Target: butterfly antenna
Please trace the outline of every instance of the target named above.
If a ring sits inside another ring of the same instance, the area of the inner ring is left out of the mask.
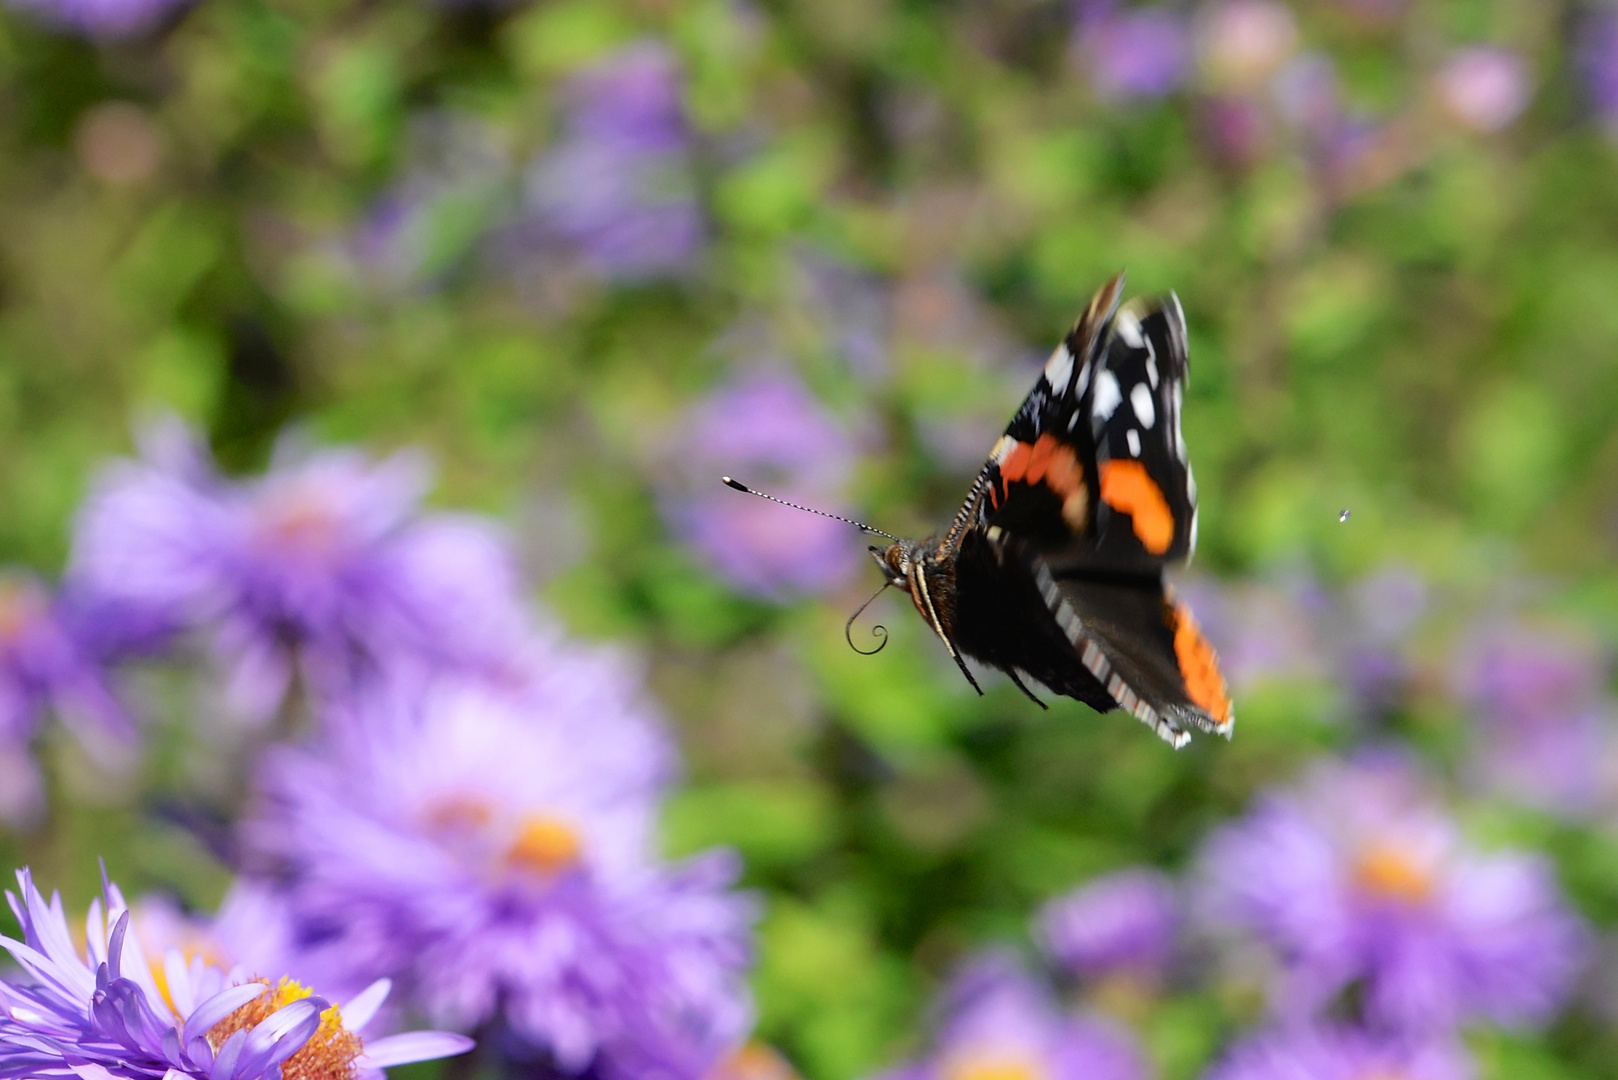
[[[845,638],[853,651],[866,656],[874,655],[882,650],[888,642],[888,632],[885,626],[877,624],[872,627],[872,634],[879,642],[870,650],[860,650],[852,638],[852,625],[864,610],[881,595],[893,583],[889,580],[852,613],[845,624]]]
[[[868,533],[885,537],[898,542],[900,538],[850,518],[796,504],[750,488],[728,476],[723,476],[722,480],[726,485],[736,490],[757,496],[787,507],[840,521],[854,526]]]

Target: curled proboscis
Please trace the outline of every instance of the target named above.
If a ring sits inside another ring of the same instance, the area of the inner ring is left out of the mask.
[[[852,626],[854,622],[873,601],[887,589],[888,585],[886,582],[882,587],[855,610],[845,624],[845,638],[853,651],[861,655],[869,656],[880,652],[887,644],[889,635],[886,627],[881,624],[873,625],[872,634],[879,642],[870,650],[862,650],[852,640]]]

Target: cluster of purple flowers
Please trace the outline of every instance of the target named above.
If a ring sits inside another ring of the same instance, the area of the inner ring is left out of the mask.
[[[1182,883],[1153,868],[1134,867],[1097,878],[1046,905],[1034,922],[1034,939],[1054,968],[1077,987],[1085,1012],[1058,1012],[1050,992],[998,954],[970,966],[943,996],[943,1033],[934,1055],[891,1076],[1137,1077],[1142,1066],[1126,1035],[1097,1016],[1139,1017],[1142,1002],[1198,983],[1261,980],[1269,1003],[1268,1024],[1226,1048],[1209,1069],[1207,1080],[1345,1080],[1384,1075],[1426,1080],[1465,1080],[1473,1070],[1459,1032],[1482,1022],[1523,1029],[1545,1025],[1569,999],[1590,943],[1589,931],[1563,898],[1545,859],[1516,851],[1484,851],[1467,842],[1428,778],[1405,753],[1377,750],[1317,765],[1298,785],[1267,793],[1248,815],[1209,836],[1194,872]]]
[[[29,748],[47,714],[53,713],[92,748],[106,743],[107,738],[122,740],[134,733],[130,718],[113,693],[102,665],[113,645],[111,631],[102,625],[106,611],[93,612],[70,596],[53,597],[39,578],[19,570],[0,573],[0,820],[15,825],[32,825],[44,810],[44,791]]]
[[[628,48],[578,75],[565,87],[563,128],[559,141],[532,164],[527,180],[526,207],[542,234],[567,243],[599,276],[628,281],[678,275],[689,270],[704,241],[705,224],[696,199],[692,141],[681,98],[682,83],[676,58],[661,44],[648,42]]]
[[[671,864],[659,856],[655,825],[677,769],[676,753],[623,658],[568,642],[527,607],[502,533],[481,519],[424,510],[425,465],[409,454],[381,460],[284,440],[266,475],[242,482],[222,476],[195,435],[171,423],[147,432],[141,458],[105,468],[81,512],[61,602],[31,579],[7,579],[0,689],[8,751],[22,756],[44,709],[129,730],[105,666],[144,650],[209,658],[226,712],[257,722],[284,719],[249,769],[254,778],[238,833],[241,877],[217,920],[205,926],[153,907],[152,935],[230,963],[166,960],[160,981],[148,971],[116,889],[107,891],[111,944],[92,909],[91,966],[67,956],[60,904],[44,905],[24,878],[24,942],[5,943],[40,987],[6,986],[15,1003],[0,1028],[0,1074],[41,1075],[58,1052],[130,1077],[151,1070],[250,1080],[290,1068],[299,1080],[341,1079],[367,1067],[465,1049],[462,1036],[411,1036],[362,1046],[354,1033],[396,985],[400,1008],[479,1036],[486,1052],[562,1075],[699,1080],[745,1041],[753,1022],[747,986],[754,903],[733,889],[740,866],[723,850]],[[339,1014],[306,992],[245,979],[236,969],[287,974],[351,998]],[[80,633],[79,609],[98,613]]]
[[[1335,199],[1384,184],[1423,161],[1433,140],[1434,120],[1464,131],[1487,134],[1504,130],[1526,109],[1533,94],[1533,77],[1522,54],[1504,45],[1470,44],[1455,47],[1429,71],[1425,95],[1398,115],[1376,116],[1348,104],[1341,91],[1333,59],[1324,52],[1303,49],[1292,7],[1277,0],[1212,0],[1189,12],[1170,4],[1121,5],[1110,0],[1075,0],[1072,60],[1101,100],[1116,103],[1160,98],[1186,86],[1194,89],[1204,139],[1212,156],[1234,167],[1249,167],[1279,145],[1288,144],[1309,164],[1326,198]],[[1610,69],[1605,24],[1598,20],[1583,38],[1591,96],[1605,116]],[[1343,3],[1359,16],[1378,23],[1397,16],[1399,4]]]
[[[133,35],[149,30],[186,5],[186,0],[12,0],[14,6],[31,10],[47,23],[94,37],[115,38]]]
[[[665,489],[664,516],[671,530],[688,543],[711,569],[744,594],[779,599],[824,591],[847,581],[862,563],[858,534],[846,524],[740,496],[719,483],[720,476],[729,473],[780,498],[834,513],[847,514],[840,495],[854,467],[851,434],[817,403],[800,380],[783,369],[752,371],[730,381],[693,406],[682,420]]]
[[[944,991],[938,1004],[933,1043],[927,1055],[881,1076],[880,1080],[1143,1080],[1148,1075],[1145,1059],[1126,1029],[1095,1014],[1071,1014],[1060,1008],[1051,990],[1006,953],[987,953],[968,963]]]
[[[1573,820],[1594,820],[1618,803],[1618,749],[1611,726],[1618,707],[1606,685],[1611,656],[1587,631],[1566,619],[1538,618],[1510,607],[1469,614],[1470,629],[1455,642],[1435,649],[1423,627],[1454,617],[1454,608],[1435,603],[1432,588],[1409,567],[1391,566],[1336,589],[1301,574],[1218,587],[1198,580],[1187,585],[1237,692],[1251,694],[1272,687],[1329,686],[1338,699],[1334,711],[1347,720],[1374,721],[1412,707],[1423,692],[1440,689],[1463,708],[1467,734],[1462,772],[1474,791]]]
[[[277,749],[264,763],[261,808],[244,827],[248,849],[263,872],[281,882],[302,933],[321,940],[314,957],[343,986],[378,972],[396,980],[432,1016],[451,1026],[494,1034],[509,1055],[548,1061],[568,1075],[701,1077],[748,1034],[751,1018],[743,977],[749,963],[750,901],[728,891],[739,871],[734,858],[719,851],[673,866],[657,861],[654,842],[658,803],[671,773],[672,753],[640,704],[621,690],[625,677],[610,658],[554,641],[535,641],[525,664],[506,685],[428,673],[335,707],[315,744]]]
[[[1409,656],[1411,642],[1434,607],[1426,581],[1409,567],[1391,565],[1335,590],[1307,575],[1296,572],[1219,588],[1200,581],[1187,585],[1234,687],[1249,693],[1268,684],[1330,683],[1340,694],[1339,711],[1373,719],[1396,709],[1406,700],[1414,674]]]
[[[512,558],[500,532],[482,520],[419,510],[428,483],[425,462],[406,453],[375,463],[352,451],[315,452],[295,438],[283,439],[267,476],[239,484],[222,477],[192,433],[172,422],[146,431],[141,458],[104,469],[80,514],[68,576],[69,587],[137,625],[199,636],[228,671],[228,700],[238,714],[260,722],[274,713],[299,678],[318,694],[338,692],[407,657],[437,667],[492,671],[500,666],[526,625]]]
[[[1403,1036],[1434,1036],[1477,1021],[1530,1028],[1550,1020],[1571,989],[1586,942],[1584,925],[1562,899],[1551,867],[1543,858],[1515,852],[1484,852],[1468,844],[1411,759],[1394,751],[1370,751],[1346,763],[1321,763],[1295,789],[1265,797],[1248,818],[1216,833],[1208,842],[1198,893],[1202,912],[1217,931],[1260,944],[1270,958],[1271,1005],[1280,1021],[1296,1023],[1323,1015],[1352,987],[1368,1026]]]

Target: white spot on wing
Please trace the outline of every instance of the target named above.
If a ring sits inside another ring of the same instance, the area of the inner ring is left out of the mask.
[[[1132,428],[1126,432],[1126,437],[1131,457],[1140,458],[1141,450],[1141,443],[1139,434],[1136,429]]]
[[[1109,420],[1123,400],[1122,393],[1115,375],[1109,370],[1103,369],[1095,380],[1095,388],[1092,401],[1092,417],[1104,421]]]
[[[1155,407],[1151,390],[1144,383],[1138,383],[1131,389],[1130,396],[1131,406],[1143,429],[1151,431],[1156,421]]]
[[[1148,357],[1145,364],[1147,375],[1151,387],[1154,391],[1158,387],[1160,376],[1154,350],[1152,350],[1148,340]]]
[[[1138,349],[1143,347],[1144,339],[1138,317],[1132,311],[1124,310],[1119,312],[1115,320],[1115,330],[1119,337],[1132,348]]]
[[[1045,378],[1050,385],[1053,396],[1060,397],[1066,392],[1073,369],[1073,356],[1064,342],[1057,347],[1048,361],[1044,370]]]
[[[1173,411],[1172,424],[1173,443],[1179,460],[1184,464],[1187,460],[1187,454],[1180,425],[1180,419],[1183,402],[1183,384],[1176,380],[1171,386],[1171,392],[1170,397]]]

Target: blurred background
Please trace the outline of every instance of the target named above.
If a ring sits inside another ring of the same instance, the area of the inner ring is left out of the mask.
[[[277,475],[320,486],[322,453],[381,471],[431,461],[364,543],[414,520],[483,529],[509,558],[523,615],[608,667],[549,660],[581,683],[605,679],[676,749],[654,804],[656,860],[731,848],[755,910],[742,1012],[717,1050],[674,1075],[857,1080],[906,1063],[940,1080],[1078,1080],[1083,1077],[1598,1078],[1618,1053],[1618,762],[1611,662],[1618,628],[1618,8],[1598,0],[1186,0],[554,0],[8,0],[0,12],[0,723],[0,853],[82,912],[106,868],[128,893],[211,913],[237,873],[300,882],[299,856],[239,824],[262,814],[261,759],[324,730],[314,663],[344,609],[251,644],[213,582],[178,602],[179,579],[233,543],[129,490],[160,472],[232,508],[273,500]],[[851,652],[841,622],[880,582],[855,531],[725,491],[719,474],[916,537],[945,523],[1045,358],[1096,286],[1122,268],[1131,294],[1177,291],[1189,321],[1192,368],[1183,421],[1201,496],[1201,548],[1178,583],[1221,653],[1237,707],[1236,736],[1173,752],[1132,720],[1060,700],[1044,714],[996,675],[976,697],[920,621],[889,594],[867,613],[893,635],[880,656]],[[610,1072],[527,1031],[525,1050],[443,1069],[575,1075]],[[142,543],[196,541],[136,587]],[[498,1018],[444,1018],[426,990],[412,1009],[484,1034]],[[297,503],[274,536],[315,535]],[[452,551],[439,576],[473,573]]]

